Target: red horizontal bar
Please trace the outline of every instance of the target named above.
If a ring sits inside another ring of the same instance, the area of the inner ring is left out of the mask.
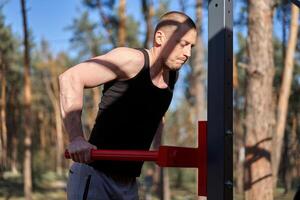
[[[172,167],[191,168],[198,168],[199,158],[198,154],[199,156],[198,148],[177,147],[167,146],[160,146],[158,154],[158,159],[157,164],[161,167]]]
[[[94,160],[110,160],[129,161],[155,161],[156,163],[158,156],[158,151],[150,151],[132,150],[91,150],[91,159]],[[65,157],[67,158],[71,158],[70,157],[69,153],[66,149],[65,153]]]
[[[169,146],[160,146],[158,151],[129,150],[91,150],[91,156],[92,160],[103,160],[126,161],[153,161],[161,167],[179,167],[198,168],[198,195],[203,196],[207,196],[207,154],[207,122],[202,121],[198,123],[198,148],[175,147]],[[71,158],[67,150],[64,157]]]

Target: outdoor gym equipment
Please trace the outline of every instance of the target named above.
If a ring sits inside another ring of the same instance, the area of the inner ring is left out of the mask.
[[[169,146],[160,146],[158,151],[152,151],[130,150],[91,150],[91,156],[92,160],[106,160],[129,161],[152,161],[161,167],[173,167],[198,168],[198,196],[207,196],[206,185],[206,177],[207,171],[206,167],[207,165],[207,161],[206,154],[207,156],[206,136],[207,124],[204,120],[198,123],[198,148],[177,147]],[[65,158],[71,158],[67,150],[65,154]]]

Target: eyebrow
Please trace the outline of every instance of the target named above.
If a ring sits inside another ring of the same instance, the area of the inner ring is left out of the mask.
[[[194,45],[196,44],[193,44],[184,39],[180,39],[180,41],[183,41],[187,43],[187,44],[191,44],[192,47],[196,46]]]

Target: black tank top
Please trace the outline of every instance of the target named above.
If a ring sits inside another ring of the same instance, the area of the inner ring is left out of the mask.
[[[162,89],[157,87],[153,84],[150,76],[149,59],[148,53],[143,49],[138,49],[143,52],[145,62],[143,67],[139,73],[134,77],[128,80],[123,81],[115,80],[104,84],[103,94],[99,108],[98,115],[89,140],[90,143],[96,145],[98,149],[131,150],[148,150],[161,120],[169,106],[173,95],[173,90],[177,75],[177,71],[170,71],[168,88]],[[101,171],[112,174],[131,176],[138,176],[140,175],[143,162],[111,161],[95,161],[89,165]]]

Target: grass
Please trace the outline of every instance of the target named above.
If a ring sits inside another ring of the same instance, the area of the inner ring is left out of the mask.
[[[34,181],[33,192],[33,200],[66,200],[65,184],[66,186],[66,177],[59,177],[52,172],[48,172],[43,174],[40,179]],[[6,173],[4,178],[0,179],[0,200],[19,200],[24,199],[23,185],[22,178],[20,174],[12,174]]]
[[[40,180],[36,181],[33,192],[33,200],[65,200],[66,198],[65,185],[66,187],[66,177],[59,177],[51,172],[49,172],[44,174]],[[19,174],[18,176],[9,176],[3,179],[0,179],[0,200],[23,200],[24,198],[22,179]],[[178,189],[172,189],[171,192],[172,200],[192,200],[196,199],[196,193],[195,195],[196,189],[195,184],[184,184],[186,188]],[[291,191],[287,194],[283,194],[281,189],[277,189],[275,197],[276,195],[275,200],[292,200],[295,191]],[[243,198],[239,195],[235,195],[234,200],[243,200]],[[153,196],[152,200],[159,200],[158,197]],[[140,195],[141,200],[143,200],[142,195]]]

